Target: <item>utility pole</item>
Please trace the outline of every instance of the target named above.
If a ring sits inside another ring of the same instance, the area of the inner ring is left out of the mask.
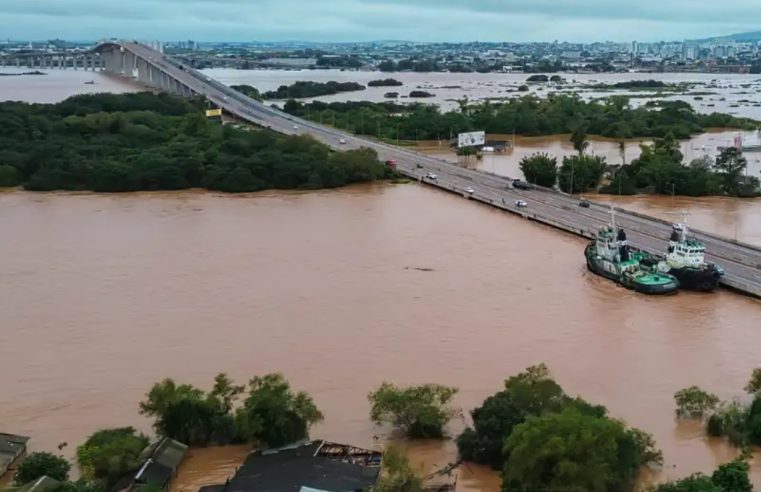
[[[360,111],[361,115],[361,123],[362,133],[364,136],[365,132],[364,117],[364,110],[362,110]]]

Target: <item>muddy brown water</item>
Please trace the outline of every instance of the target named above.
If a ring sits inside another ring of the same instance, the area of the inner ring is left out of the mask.
[[[674,422],[673,392],[692,383],[713,390],[723,398],[740,397],[749,373],[761,362],[761,345],[757,344],[759,302],[721,290],[709,296],[686,293],[655,299],[624,290],[584,270],[582,240],[431,189],[413,185],[358,185],[330,192],[227,195],[193,191],[174,193],[95,194],[0,192],[0,314],[0,421],[3,431],[31,435],[31,450],[51,450],[64,441],[67,456],[95,429],[131,424],[149,433],[150,423],[138,414],[137,404],[152,384],[166,376],[208,388],[216,372],[224,371],[242,383],[255,374],[282,371],[296,388],[310,392],[327,419],[313,430],[313,436],[372,448],[388,434],[369,423],[366,394],[383,380],[404,384],[438,382],[460,387],[455,405],[468,410],[499,389],[504,379],[532,364],[545,361],[568,392],[607,406],[613,415],[653,433],[666,459],[663,476],[676,477],[711,469],[735,453],[721,441],[706,438],[698,424]],[[196,450],[175,487],[193,491],[209,467],[226,476],[245,449]],[[411,443],[415,463],[434,471],[455,458],[453,443]],[[500,482],[494,473],[472,466],[461,474],[461,490],[494,490]],[[761,465],[753,466],[754,483],[761,486]],[[464,425],[459,419],[450,425],[453,435]]]

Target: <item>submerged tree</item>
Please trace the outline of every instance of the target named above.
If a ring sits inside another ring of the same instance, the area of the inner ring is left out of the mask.
[[[538,153],[522,158],[519,165],[522,172],[527,181],[531,183],[546,187],[553,187],[557,179],[557,158],[552,157],[545,153]]]
[[[458,390],[456,388],[435,384],[429,384],[400,388],[388,382],[383,382],[380,387],[368,395],[371,406],[371,420],[377,424],[387,422],[399,428],[410,437],[421,438],[438,438],[443,436],[445,425],[456,415],[457,411],[449,407],[450,402]]]
[[[675,393],[674,398],[677,406],[676,411],[677,416],[683,418],[701,418],[709,412],[715,409],[721,400],[715,395],[707,392],[696,386],[691,386]]]
[[[269,447],[278,447],[309,437],[309,430],[312,425],[323,420],[323,416],[307,393],[302,391],[294,393],[286,379],[280,374],[269,374],[255,377],[249,383],[248,394],[236,416],[236,422],[241,436],[252,442]]]

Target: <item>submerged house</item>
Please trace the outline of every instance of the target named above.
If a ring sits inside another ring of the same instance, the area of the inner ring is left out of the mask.
[[[176,473],[177,469],[186,455],[188,447],[180,442],[167,438],[162,438],[157,441],[149,445],[141,454],[140,459],[143,463],[135,475],[131,489],[135,489],[142,485],[155,485],[165,489]]]
[[[363,449],[343,444],[338,444],[320,440],[301,442],[281,448],[251,452],[244,463],[225,484],[202,487],[199,492],[346,492],[363,491],[376,484],[381,470],[382,452]]]
[[[0,433],[0,478],[6,473],[13,463],[17,461],[26,451],[26,444],[30,438],[28,437],[9,434],[4,433]]]

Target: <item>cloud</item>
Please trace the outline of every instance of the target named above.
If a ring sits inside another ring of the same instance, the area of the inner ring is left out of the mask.
[[[710,36],[757,29],[758,0],[725,0],[720,3],[708,0],[322,0],[130,0],[115,2],[99,0],[1,0],[0,5],[0,25],[4,26],[3,36],[18,39],[44,39],[58,37],[70,39],[94,39],[102,37],[119,37],[157,40],[285,40],[338,41],[397,39],[425,41],[524,41],[667,40]]]

